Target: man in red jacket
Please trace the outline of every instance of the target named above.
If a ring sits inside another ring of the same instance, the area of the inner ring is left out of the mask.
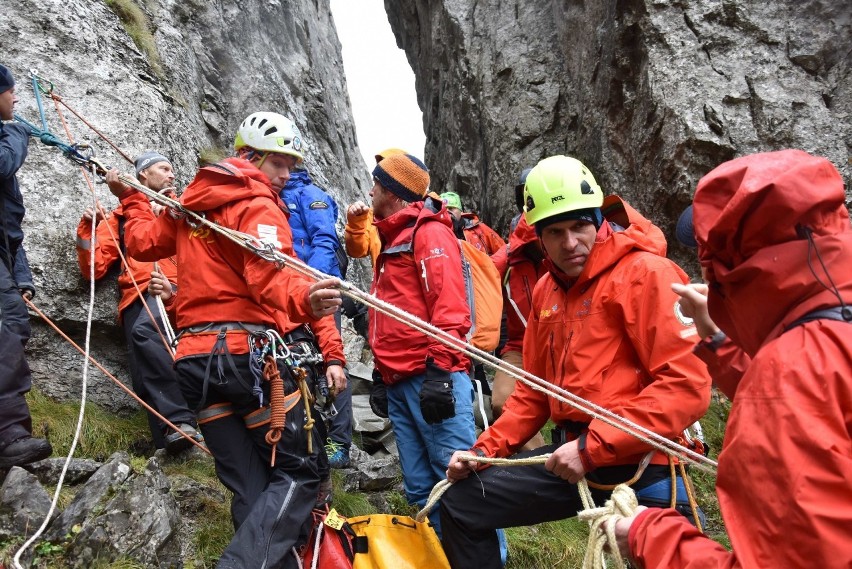
[[[233,492],[231,508],[236,533],[219,560],[218,568],[284,567],[292,557],[291,548],[298,544],[319,492],[322,442],[307,415],[309,406],[300,392],[301,382],[278,360],[283,387],[266,380],[259,370],[271,331],[284,332],[292,322],[309,322],[335,313],[340,303],[340,291],[332,288],[338,281],[330,278],[313,284],[289,267],[280,268],[207,228],[173,212],[155,218],[145,196],[123,185],[115,171],[106,174],[111,191],[120,198],[127,220],[125,234],[128,251],[137,259],[150,261],[176,254],[180,292],[175,302],[180,337],[175,367],[183,394],[190,405],[201,408],[198,420],[214,458],[219,479]],[[300,158],[301,137],[291,120],[275,113],[254,113],[240,124],[235,143],[238,156],[201,169],[180,199],[188,210],[204,212],[207,219],[227,228],[245,233],[293,257],[292,240],[283,204],[277,196]],[[284,408],[270,407],[270,398],[284,395]],[[282,409],[286,411],[280,431],[272,422],[280,419]]]
[[[735,384],[729,376],[728,392],[733,399],[720,458],[716,490],[733,551],[712,541],[665,510],[645,509],[615,525],[620,548],[642,568],[701,568],[815,567],[835,569],[852,567],[849,529],[852,525],[852,308],[852,235],[842,177],[829,161],[795,149],[742,157],[722,164],[700,180],[694,198],[694,226],[700,261],[707,284],[707,304],[712,321],[752,360]],[[708,338],[701,349],[714,350],[715,339]]]
[[[371,192],[375,223],[384,246],[376,261],[372,291],[374,295],[464,341],[471,323],[463,276],[460,246],[452,231],[451,218],[442,202],[426,195],[430,180],[426,166],[419,159],[407,154],[394,154],[381,160],[373,170],[374,186]],[[424,506],[432,487],[441,480],[453,451],[461,445],[468,449],[475,439],[472,384],[466,371],[469,361],[464,355],[386,315],[371,309],[369,316],[369,335],[376,365],[386,386],[388,410],[399,450],[405,492],[410,503]],[[437,511],[430,518],[437,523]]]
[[[531,373],[661,435],[675,439],[706,411],[710,398],[710,384],[704,365],[691,353],[694,324],[679,313],[677,298],[669,283],[689,281],[683,271],[665,257],[666,243],[661,231],[615,195],[605,199],[591,172],[575,158],[556,156],[540,161],[527,176],[525,217],[540,238],[548,272],[535,287],[523,347],[524,368]],[[591,417],[519,381],[496,422],[480,436],[471,451],[482,456],[505,457],[512,455],[549,420],[556,424],[553,443],[519,456],[552,453],[545,465],[488,468],[468,477],[480,465],[452,458],[446,477],[455,483],[442,498],[443,545],[453,567],[500,568],[499,547],[493,529],[573,517],[583,507],[575,484],[583,477],[600,485],[623,483],[640,474],[633,485],[643,503],[668,504],[674,487],[678,508],[688,503],[683,480],[669,476],[669,458],[626,432]],[[654,452],[644,473],[637,466],[649,452]],[[609,492],[593,490],[596,501],[603,503]]]
[[[76,244],[78,263],[82,276],[88,280],[93,269],[95,279],[103,279],[114,265],[119,264],[118,284],[121,295],[118,307],[119,320],[124,330],[128,351],[128,360],[133,389],[139,397],[189,436],[200,438],[196,430],[195,415],[189,408],[180,391],[173,367],[174,359],[164,343],[163,321],[153,297],[145,293],[156,263],[139,261],[127,254],[124,242],[125,217],[121,205],[104,219],[100,210],[95,214],[97,221],[93,238],[93,213],[90,207],[84,213],[78,225]],[[172,163],[160,153],[148,151],[139,155],[135,162],[136,175],[141,184],[157,192],[172,191],[175,178]],[[155,446],[173,454],[192,445],[181,433],[171,432],[165,423],[148,412],[149,425]],[[158,260],[159,273],[176,284],[177,267],[174,256]],[[121,256],[123,252],[127,265],[122,265]],[[154,204],[155,212],[163,208]],[[152,322],[149,312],[155,317]]]

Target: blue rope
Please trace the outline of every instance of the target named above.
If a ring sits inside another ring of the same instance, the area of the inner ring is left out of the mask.
[[[39,83],[37,75],[31,72],[31,79],[35,98],[39,112],[40,117],[42,126],[42,131],[49,132],[49,127],[48,127],[44,111],[39,87]]]
[[[46,130],[40,129],[17,114],[14,115],[15,120],[27,126],[30,130],[30,136],[37,138],[44,144],[48,146],[53,146],[59,148],[65,156],[81,164],[85,164],[89,162],[89,158],[85,155],[81,154],[76,146],[64,143],[52,133]]]

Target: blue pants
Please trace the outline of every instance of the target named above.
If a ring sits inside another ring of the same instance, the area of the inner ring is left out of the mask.
[[[30,435],[32,429],[30,412],[24,396],[31,388],[31,378],[30,369],[25,358],[24,348],[30,336],[29,316],[24,302],[17,285],[5,263],[0,259],[0,449],[19,439]]]
[[[449,461],[454,451],[470,449],[476,441],[473,411],[473,387],[468,375],[463,372],[451,373],[456,404],[454,417],[435,424],[427,424],[421,415],[419,397],[425,375],[418,375],[387,387],[389,417],[396,439],[403,476],[404,489],[409,503],[424,506],[434,485],[445,478]],[[437,505],[428,516],[440,537],[440,509]]]
[[[353,420],[352,399],[352,388],[351,383],[347,380],[347,387],[342,391],[336,394],[334,403],[337,414],[331,418],[328,433],[328,438],[335,442],[344,446],[347,450],[350,448],[352,440],[352,426]],[[337,311],[334,315],[338,331],[341,332],[341,312]],[[347,379],[349,379],[348,370],[347,373]]]

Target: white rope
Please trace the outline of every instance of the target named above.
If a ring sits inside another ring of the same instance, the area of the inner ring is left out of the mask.
[[[163,331],[166,337],[168,345],[168,349],[174,359],[175,354],[175,333],[168,316],[168,314],[163,301],[160,295],[155,295],[154,297],[163,326]],[[160,273],[160,268],[158,263],[154,261],[154,271]],[[152,323],[156,326],[156,322]],[[168,280],[166,279],[169,286]]]
[[[522,369],[507,363],[487,352],[483,351],[452,335],[447,332],[361,290],[351,283],[339,279],[341,293],[417,330],[429,337],[463,353],[475,360],[500,370],[530,387],[546,394],[590,416],[631,435],[659,451],[694,465],[698,468],[712,473],[718,468],[716,462],[700,454],[623,417],[601,406],[584,399]],[[140,184],[133,178],[119,174],[119,179],[125,184],[141,192],[151,199],[169,207],[199,223],[204,225],[238,245],[281,267],[287,266],[302,275],[317,281],[334,278],[309,266],[298,259],[285,254],[270,244],[262,242],[253,236],[223,227],[186,208],[178,201],[159,194]]]
[[[95,247],[90,247],[90,292],[85,337],[85,354],[82,373],[81,403],[74,435],[68,454],[65,459],[61,473],[48,511],[40,527],[17,551],[13,559],[16,569],[24,569],[20,563],[23,552],[35,542],[43,533],[50,522],[57,505],[70,462],[74,455],[79,439],[85,414],[90,352],[90,343],[95,297]],[[92,219],[92,235],[94,235],[97,216],[93,214]],[[97,212],[97,199],[93,192],[93,211]]]
[[[634,492],[629,486],[621,484],[614,489],[611,496],[602,507],[596,507],[586,480],[582,479],[578,484],[581,499],[585,509],[577,514],[578,519],[588,522],[590,528],[589,539],[582,567],[584,569],[603,569],[607,567],[604,553],[607,548],[617,569],[625,569],[625,564],[618,547],[615,534],[615,521],[632,516],[638,506],[638,501]]]

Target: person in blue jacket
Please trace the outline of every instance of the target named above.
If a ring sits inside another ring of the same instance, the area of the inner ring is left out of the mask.
[[[30,336],[29,317],[23,297],[32,298],[35,291],[27,259],[22,244],[24,235],[21,224],[25,213],[25,209],[16,174],[26,158],[30,132],[28,127],[14,121],[13,109],[16,102],[14,77],[5,66],[0,65],[0,146],[0,468],[5,469],[26,464],[48,457],[52,452],[51,444],[44,439],[32,437],[32,418],[24,395],[31,389],[31,373],[25,357],[24,348]]]
[[[292,171],[288,181],[282,190],[280,196],[290,211],[289,221],[293,236],[293,245],[297,256],[308,265],[329,275],[344,278],[345,269],[341,270],[341,260],[346,258],[336,231],[338,207],[334,199],[322,189],[314,184],[306,169]],[[347,382],[347,387],[336,395],[334,402],[337,414],[332,417],[328,435],[327,454],[332,468],[346,468],[350,463],[349,452],[352,436],[351,382]],[[339,311],[334,314],[338,330],[341,330],[341,316]]]

